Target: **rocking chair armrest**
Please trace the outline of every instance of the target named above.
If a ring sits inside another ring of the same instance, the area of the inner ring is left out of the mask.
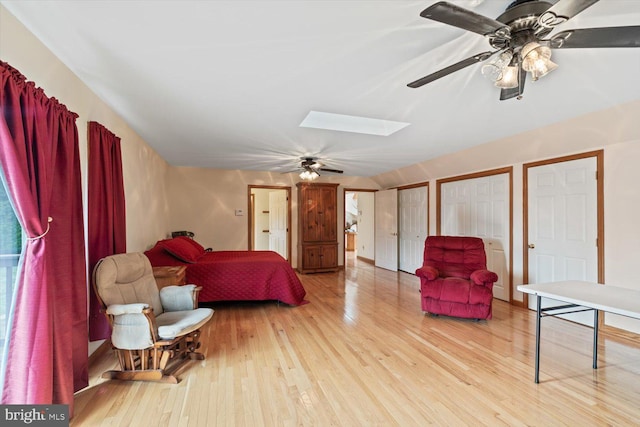
[[[197,294],[203,288],[192,284],[186,284],[188,285],[176,286],[168,286],[163,288],[160,292],[160,297],[162,305],[165,311],[171,312],[172,311],[177,311],[192,310],[197,308]]]
[[[193,290],[193,308],[196,309],[198,308],[198,296],[203,287],[201,286],[196,286]]]
[[[106,314],[116,316],[126,314],[145,314],[151,310],[148,304],[142,303],[134,303],[130,304],[113,304],[107,307]]]

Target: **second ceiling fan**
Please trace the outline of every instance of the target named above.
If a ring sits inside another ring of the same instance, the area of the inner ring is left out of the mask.
[[[328,168],[315,157],[301,157],[301,163],[299,169],[301,169],[300,177],[304,180],[314,180],[320,176],[320,172],[325,172],[341,174],[344,171],[336,169]]]
[[[551,49],[580,48],[640,47],[640,26],[612,27],[577,29],[561,31],[549,39],[545,38],[558,26],[599,1],[597,0],[561,0],[554,4],[541,0],[517,0],[512,2],[502,14],[495,19],[490,18],[445,1],[438,2],[422,11],[420,16],[450,25],[485,36],[494,50],[482,52],[407,84],[412,88],[417,88],[474,64],[495,58],[482,67],[482,73],[501,89],[500,100],[522,97],[527,71],[534,81],[550,72],[558,66],[551,61]]]

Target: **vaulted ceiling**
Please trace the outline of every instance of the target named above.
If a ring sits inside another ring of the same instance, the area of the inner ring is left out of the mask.
[[[409,82],[489,48],[484,37],[420,17],[420,12],[435,1],[117,1],[1,1],[5,6],[171,165],[213,168],[282,171],[294,168],[302,155],[319,156],[329,167],[343,169],[347,175],[370,176],[640,98],[640,49],[565,49],[552,52],[559,69],[535,82],[528,81],[522,100],[498,101],[499,90],[481,75],[479,63],[415,90],[407,87]],[[404,122],[410,124],[388,137],[298,126],[313,111]],[[602,0],[558,28],[562,29],[630,25],[640,25],[640,0]],[[493,18],[501,14],[512,0],[452,0],[458,5]]]

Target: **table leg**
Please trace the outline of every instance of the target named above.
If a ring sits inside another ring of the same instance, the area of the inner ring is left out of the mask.
[[[540,329],[542,313],[541,300],[541,296],[537,295],[537,306],[536,329],[536,334],[535,357],[535,383],[539,383],[539,370],[540,348]]]
[[[597,369],[597,350],[598,344],[599,312],[597,309],[594,309],[594,328],[593,349],[593,369]]]

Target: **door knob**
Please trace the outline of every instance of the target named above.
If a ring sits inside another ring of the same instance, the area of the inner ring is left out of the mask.
[[[535,247],[535,245],[533,244],[529,244],[528,247],[530,249],[534,249]]]

